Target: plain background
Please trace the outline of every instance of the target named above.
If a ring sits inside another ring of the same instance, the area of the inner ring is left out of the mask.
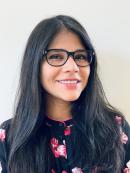
[[[47,17],[50,17],[59,14],[65,14],[70,15],[74,17],[81,22],[81,24],[85,27],[89,34],[93,44],[95,47],[98,57],[99,66],[98,71],[107,97],[110,103],[124,113],[124,114],[130,123],[130,8],[130,0],[76,0],[46,0],[48,1],[40,0],[24,0],[20,1],[16,0],[0,0],[0,122],[12,117],[15,97],[18,83],[20,67],[23,54],[25,48],[26,42],[30,33],[38,22]]]

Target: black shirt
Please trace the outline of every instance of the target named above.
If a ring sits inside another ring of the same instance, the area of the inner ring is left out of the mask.
[[[45,118],[45,123],[48,129],[49,127],[50,131],[50,136],[49,138],[50,142],[50,146],[52,154],[55,160],[55,165],[52,165],[51,172],[49,173],[89,173],[85,171],[82,168],[77,165],[69,164],[71,162],[72,158],[72,147],[73,149],[72,142],[72,138],[73,128],[74,126],[73,119],[69,119],[65,121],[58,121],[51,119],[48,117]],[[8,151],[7,140],[9,127],[11,120],[8,120],[3,123],[2,124],[0,128],[0,173],[10,173],[8,172],[7,171],[7,166],[8,158],[7,160]],[[115,121],[120,127],[121,140],[123,144],[126,151],[126,155],[125,160],[123,171],[122,173],[128,173],[128,169],[130,169],[130,127],[126,121],[125,122],[124,126],[122,128],[121,117],[117,116],[116,117],[116,121]],[[92,170],[91,173],[95,172],[96,171]]]

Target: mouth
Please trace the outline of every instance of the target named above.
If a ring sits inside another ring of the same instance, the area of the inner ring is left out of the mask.
[[[62,80],[57,80],[57,81],[60,85],[61,86],[62,86],[69,90],[76,90],[80,87],[80,83],[81,81],[77,79],[66,79]]]
[[[65,79],[67,80],[57,80],[57,82],[64,84],[76,84],[82,81],[75,79],[77,80],[71,80]]]

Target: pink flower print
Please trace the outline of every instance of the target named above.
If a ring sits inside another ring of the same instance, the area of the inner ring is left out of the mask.
[[[6,134],[5,136],[5,130],[4,129],[0,129],[0,140],[2,141],[6,140],[5,139]]]
[[[130,170],[130,159],[126,164],[126,165]]]
[[[58,140],[56,138],[52,138],[51,141],[51,148],[53,153],[56,158],[60,157],[58,156],[62,156],[66,158],[67,158],[66,147],[66,145],[60,145],[58,144]]]
[[[56,173],[53,168],[52,170],[51,168],[51,173]]]
[[[71,131],[70,125],[69,127],[68,125],[64,131],[64,134],[65,136],[70,135]]]
[[[76,167],[72,169],[72,173],[83,173],[81,169],[81,168]]]
[[[66,173],[68,172],[63,170],[62,173]]]
[[[123,173],[130,173],[130,169],[129,168],[125,168],[123,171]]]
[[[126,164],[127,167],[123,170],[123,173],[130,173],[130,159]]]
[[[66,147],[65,145],[59,145],[57,149],[57,151],[59,154],[59,155],[64,157],[67,158]]]
[[[121,142],[124,144],[126,144],[128,140],[128,136],[123,132],[121,132]]]
[[[2,173],[2,165],[0,161],[0,173]]]
[[[52,151],[55,157],[58,158],[59,157],[59,153],[56,149],[52,149]]]
[[[66,145],[65,139],[64,141],[63,139],[63,144]]]
[[[57,139],[53,137],[51,140],[51,144],[52,148],[57,148],[58,146],[58,140]]]
[[[116,116],[115,119],[117,123],[117,124],[121,125],[122,121],[122,117],[118,116]]]

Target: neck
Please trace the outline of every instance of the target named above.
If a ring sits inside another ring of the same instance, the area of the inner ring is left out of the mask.
[[[70,102],[60,100],[56,98],[49,98],[49,95],[47,98],[47,102],[46,109],[47,107],[46,112],[47,116],[48,116],[53,119],[59,121],[64,121],[68,119],[72,118],[70,111],[71,105],[70,107]]]

